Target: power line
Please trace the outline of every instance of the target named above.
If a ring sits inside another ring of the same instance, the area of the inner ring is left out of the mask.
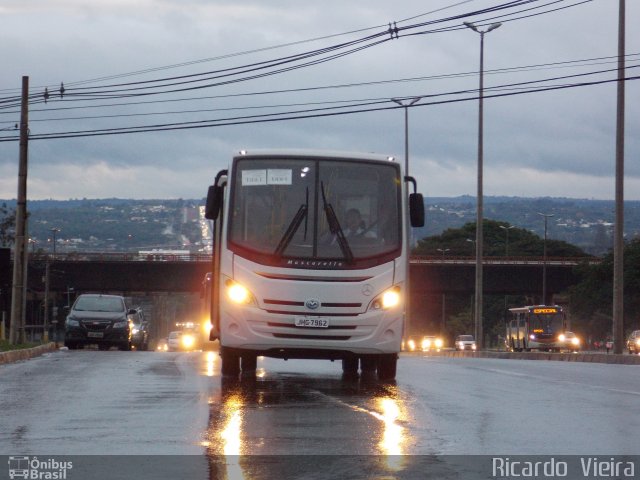
[[[122,84],[108,85],[94,88],[108,89],[118,86],[129,86],[132,90],[123,89],[119,90],[90,92],[96,98],[104,98],[104,94],[113,94],[136,90],[156,88],[164,88],[171,85],[181,84],[173,81],[179,79],[183,81],[194,82],[212,80],[211,74],[217,74],[212,78],[218,78],[235,74],[248,72],[272,67],[286,63],[298,61],[307,58],[328,53],[336,49],[340,49],[382,36],[389,35],[389,39],[398,38],[399,33],[411,29],[459,19],[486,13],[510,9],[532,3],[540,2],[542,0],[515,0],[479,10],[445,18],[403,27],[396,27],[395,21],[393,29],[389,23],[389,29],[375,34],[348,42],[296,55],[254,64],[209,72],[204,72],[195,74],[132,82]],[[207,88],[258,78],[268,74],[244,77],[227,82],[218,82],[192,88]],[[336,55],[320,61],[309,62],[290,69],[301,68],[344,56],[336,53]],[[66,92],[67,97],[78,93],[88,87],[79,87]],[[157,92],[153,94],[174,93],[178,91],[188,91],[184,88]],[[268,73],[270,75],[291,71],[288,67]],[[568,0],[556,0],[534,8],[540,8]],[[1,99],[0,103],[11,101],[16,99]],[[353,49],[348,53],[353,53],[360,49]],[[415,34],[435,33],[431,32],[420,32]],[[146,95],[151,94],[148,92],[137,94]],[[461,27],[457,26],[449,29],[457,29]],[[146,85],[136,87],[132,85]],[[467,2],[461,2],[457,5]],[[110,76],[113,78],[118,76]],[[439,11],[443,9],[433,11]]]
[[[460,73],[436,75],[432,76],[385,80],[336,85],[308,87],[297,89],[290,89],[277,91],[238,93],[238,94],[151,101],[143,102],[116,103],[104,105],[93,105],[66,107],[47,109],[32,109],[30,113],[62,111],[92,108],[150,104],[159,104],[208,99],[216,99],[282,93],[293,93],[319,90],[336,89],[377,85],[412,82],[473,76],[477,76],[477,72],[460,72]],[[150,116],[236,110],[245,110],[265,108],[277,108],[308,105],[335,104],[355,102],[368,102],[382,99],[381,97],[344,100],[336,100],[321,102],[305,102],[224,108],[133,113],[124,113],[108,115],[32,118],[31,122],[82,120],[93,119],[123,118],[141,116]],[[501,68],[488,71],[485,73],[495,75],[515,72],[519,73],[553,69],[582,67],[615,63],[613,56],[539,64]],[[612,70],[585,72],[591,75],[601,73],[606,73]],[[540,81],[551,81],[561,77],[538,80]],[[630,54],[626,56],[630,58],[636,57],[640,54]],[[14,123],[12,119],[1,123]],[[13,112],[0,112],[6,115]],[[633,68],[634,64],[628,67]]]
[[[128,134],[215,127],[284,121],[347,115],[402,108],[394,105],[363,108],[357,106],[347,107],[353,109],[346,111],[336,111],[326,112],[335,108],[316,109],[250,116],[165,124],[147,125],[135,127],[124,127],[105,129],[63,132],[30,135],[30,140],[44,140]],[[616,79],[609,79],[569,84],[541,86],[532,88],[528,90],[511,91],[486,95],[485,98],[496,98],[590,86],[601,85],[619,81]],[[416,104],[410,108],[456,103],[477,100],[477,96],[445,100],[439,100]],[[0,137],[0,142],[17,141],[17,137]],[[640,76],[625,77],[624,81],[640,80]]]

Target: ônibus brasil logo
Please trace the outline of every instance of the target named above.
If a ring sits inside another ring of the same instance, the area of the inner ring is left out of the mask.
[[[9,456],[8,465],[10,479],[20,478],[38,480],[63,480],[67,479],[67,471],[73,468],[72,462],[68,461],[59,461],[49,458],[41,461],[38,457],[20,456]]]

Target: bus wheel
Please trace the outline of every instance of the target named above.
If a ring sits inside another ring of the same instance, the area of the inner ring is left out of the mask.
[[[353,376],[357,376],[358,370],[358,357],[350,356],[342,359],[342,369],[344,375]]]
[[[397,354],[393,353],[394,354],[383,354],[379,356],[377,369],[378,373],[378,380],[394,380],[396,375],[397,365]]]
[[[360,357],[360,365],[362,373],[375,373],[377,366],[377,360],[375,356],[369,356],[365,355],[365,356]]]
[[[221,371],[222,375],[238,375],[240,371],[240,356],[235,352],[225,347],[220,347],[221,365]]]
[[[243,353],[241,356],[241,368],[243,373],[251,373],[256,371],[257,367],[257,355],[253,353]]]

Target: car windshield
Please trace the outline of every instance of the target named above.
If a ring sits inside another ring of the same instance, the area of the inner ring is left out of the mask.
[[[235,252],[265,264],[284,264],[289,267],[339,268],[365,261],[379,263],[387,261],[400,251],[401,244],[400,172],[397,164],[360,161],[299,158],[267,159],[246,158],[237,160],[231,182],[231,198],[229,227],[229,248]]]
[[[469,335],[461,335],[459,338],[460,341],[474,341],[473,336]]]
[[[98,296],[80,296],[74,305],[73,309],[77,311],[83,311],[114,312],[122,312],[126,309],[123,301],[121,297]]]

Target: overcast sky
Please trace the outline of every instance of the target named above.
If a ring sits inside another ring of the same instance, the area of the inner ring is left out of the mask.
[[[462,25],[466,20],[482,27],[501,21],[501,27],[485,35],[484,195],[539,196],[614,199],[616,83],[574,87],[578,83],[616,80],[618,0],[547,0],[520,2],[501,0],[308,1],[298,0],[1,0],[0,11],[2,77],[0,81],[0,139],[14,139],[0,144],[0,199],[17,197],[18,144],[13,126],[18,120],[21,76],[30,76],[29,198],[202,198],[216,174],[239,149],[296,148],[378,152],[404,158],[404,112],[391,98],[423,97],[409,111],[410,171],[416,177],[425,196],[476,195],[480,35]],[[625,199],[640,199],[640,81],[626,81],[626,144]],[[626,76],[638,76],[640,61],[640,0],[627,0]],[[352,46],[268,68],[264,63],[368,38]],[[105,136],[94,134],[132,126],[148,129],[171,124],[171,130]],[[247,123],[250,116],[255,120],[305,116],[314,118]],[[541,92],[520,93],[553,85],[572,87]],[[89,132],[89,136],[51,139],[77,131]],[[321,113],[343,113],[355,110],[369,110],[347,115],[317,116]],[[512,7],[479,14],[484,9],[518,3]],[[397,37],[387,32],[390,21],[399,28]],[[63,98],[59,94],[61,81],[66,86]],[[51,96],[43,103],[45,86]]]

